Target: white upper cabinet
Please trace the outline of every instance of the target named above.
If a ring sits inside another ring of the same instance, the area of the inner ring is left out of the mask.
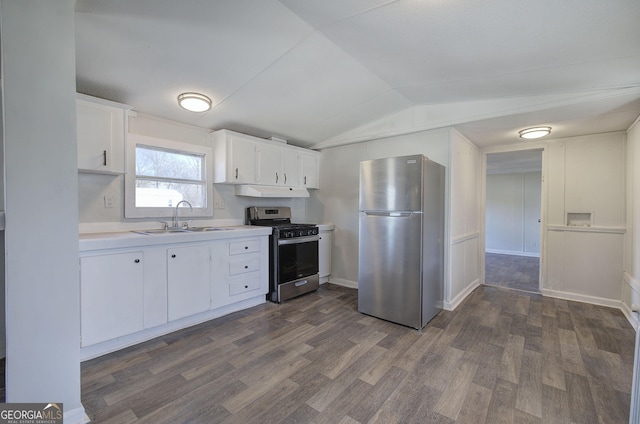
[[[307,152],[301,153],[301,186],[306,188],[315,189],[319,188],[319,164],[318,166],[319,153],[314,151]]]
[[[282,165],[282,150],[280,146],[263,143],[258,147],[258,166],[259,172],[258,183],[265,185],[282,185],[284,180]]]
[[[298,150],[285,145],[263,143],[258,147],[259,169],[259,176],[258,183],[265,185],[278,185],[296,187],[300,187],[300,154]]]
[[[214,152],[214,183],[221,183],[248,184],[253,184],[257,182],[257,174],[256,170],[257,162],[257,138],[226,130],[220,130],[212,133]]]
[[[284,179],[283,183],[284,185],[297,187],[302,186],[300,179],[301,167],[301,153],[296,149],[288,149],[284,148],[282,152],[282,159]]]
[[[76,102],[77,124],[77,139],[78,171],[111,174],[123,174],[125,168],[124,159],[125,141],[127,130],[127,116],[130,106],[121,104],[80,94],[77,94]]]
[[[214,147],[215,174],[214,183],[253,184],[276,186],[318,188],[318,152],[278,142],[250,136],[227,130],[221,130],[211,133]]]

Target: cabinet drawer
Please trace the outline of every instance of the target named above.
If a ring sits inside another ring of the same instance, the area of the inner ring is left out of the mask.
[[[260,252],[260,241],[256,239],[249,240],[234,242],[229,242],[229,255],[234,255],[246,253],[256,252]]]
[[[229,264],[229,275],[235,275],[249,272],[258,271],[260,268],[260,258],[254,258],[252,259],[248,259],[239,261],[231,262]]]
[[[258,277],[253,277],[255,278],[250,278],[229,283],[229,292],[230,296],[236,295],[259,289],[260,287],[260,281]]]

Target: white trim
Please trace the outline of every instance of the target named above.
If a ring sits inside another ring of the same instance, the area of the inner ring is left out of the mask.
[[[485,249],[485,253],[490,253],[508,255],[516,256],[529,257],[540,257],[539,253],[532,252],[512,251],[493,249]]]
[[[621,310],[623,312],[627,319],[636,331],[640,330],[640,317],[635,313],[631,312],[631,306],[623,300]],[[632,276],[625,271],[623,274],[623,284],[628,285],[630,289],[640,295],[640,282],[638,281]],[[629,301],[633,302],[633,298]]]
[[[449,301],[443,301],[443,309],[450,311],[455,310],[471,293],[475,289],[480,286],[480,280],[476,279],[468,286],[457,295],[453,300]]]
[[[640,123],[640,114],[626,131],[627,133],[627,134],[638,124]]]
[[[329,280],[330,283],[349,288],[353,288],[357,289],[359,284],[355,281],[339,278],[331,276]]]
[[[542,288],[541,292],[544,296],[567,300],[615,308],[622,310],[622,307],[624,303],[620,300],[610,299],[580,294],[547,289]]]
[[[64,411],[63,416],[63,422],[73,424],[85,424],[90,422],[90,419],[86,413],[85,408],[82,406],[69,411]]]
[[[451,241],[451,246],[470,240],[474,239],[479,238],[480,234],[479,230],[474,232],[470,233],[459,236],[454,237]]]
[[[265,303],[266,299],[265,295],[260,295],[255,297],[198,314],[175,321],[170,322],[132,334],[86,347],[80,348],[80,360],[85,361],[161,336],[182,329],[189,327],[238,311]]]
[[[621,227],[600,227],[596,226],[592,227],[565,226],[561,225],[547,225],[547,231],[572,232],[579,232],[596,233],[619,234],[625,234],[627,228]]]
[[[205,159],[205,180],[204,185],[206,189],[206,207],[202,208],[193,207],[193,209],[181,208],[180,213],[182,218],[205,217],[213,217],[213,150],[209,147],[146,136],[128,132],[126,141],[125,158],[124,199],[125,207],[125,218],[173,218],[174,208],[144,208],[135,206],[135,188],[136,172],[135,153],[137,144],[158,147],[188,153],[193,153],[203,155]]]

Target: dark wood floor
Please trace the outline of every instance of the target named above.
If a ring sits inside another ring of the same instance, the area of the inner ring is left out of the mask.
[[[520,290],[535,292],[539,292],[539,258],[522,256],[488,253],[485,254],[485,284]]]
[[[544,297],[540,295],[486,286],[478,287],[455,312],[442,312],[420,332],[357,313],[357,291],[327,284],[315,292],[279,305],[269,303],[159,338],[82,364],[82,402],[93,422],[102,423],[419,423],[628,423],[633,356],[634,331],[619,310]]]

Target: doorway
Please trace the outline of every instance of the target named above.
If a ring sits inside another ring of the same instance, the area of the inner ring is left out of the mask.
[[[542,149],[487,154],[485,212],[485,284],[532,292],[540,292],[541,215],[542,187]]]

